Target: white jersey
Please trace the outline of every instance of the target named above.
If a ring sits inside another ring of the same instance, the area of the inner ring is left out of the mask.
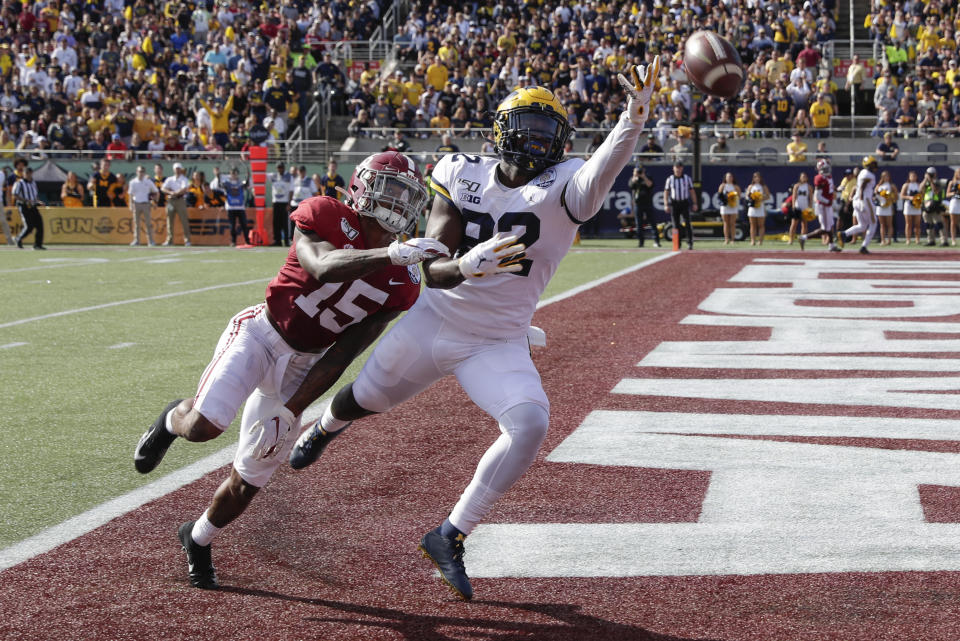
[[[798,183],[796,190],[797,197],[794,203],[794,209],[802,211],[811,207],[810,202],[810,185],[808,181],[807,183]]]
[[[561,197],[568,182],[584,163],[583,159],[571,158],[551,167],[521,188],[506,188],[496,178],[497,158],[454,154],[443,157],[432,172],[432,186],[439,195],[461,212],[464,226],[464,236],[460,254],[498,232],[515,232],[527,249],[522,271],[470,279],[451,289],[426,288],[419,299],[446,320],[472,333],[489,338],[508,338],[521,336],[526,333],[540,296],[573,242],[579,225],[569,214]]]
[[[861,194],[863,201],[872,203],[876,186],[876,176],[869,170],[863,168],[857,176],[857,189],[855,190],[853,199],[854,201],[861,200]]]

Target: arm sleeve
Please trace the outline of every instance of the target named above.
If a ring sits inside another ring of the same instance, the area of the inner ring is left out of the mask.
[[[637,143],[642,128],[632,123],[624,111],[617,124],[591,158],[579,168],[564,188],[562,200],[571,218],[583,222],[596,214],[614,183],[620,171],[629,162]]]

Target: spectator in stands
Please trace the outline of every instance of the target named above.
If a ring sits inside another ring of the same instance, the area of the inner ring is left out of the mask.
[[[891,131],[886,131],[883,135],[883,139],[877,146],[875,152],[883,161],[896,161],[900,153],[899,145],[893,140],[893,135]]]
[[[362,137],[369,136],[369,129],[373,124],[366,109],[361,109],[348,125],[347,130],[350,135]]]
[[[410,146],[402,130],[398,129],[393,132],[392,137],[380,150],[384,152],[389,151],[395,151],[405,153],[409,150]]]
[[[897,129],[897,121],[894,115],[895,112],[884,107],[880,112],[876,123],[870,135],[876,137],[884,135],[888,131],[892,131]]]
[[[441,144],[437,146],[432,158],[433,162],[436,163],[445,155],[452,153],[456,153],[460,151],[459,147],[453,143],[452,137],[448,132],[441,135]]]
[[[825,92],[820,91],[817,95],[817,99],[810,107],[810,116],[813,126],[812,136],[819,138],[828,137],[830,134],[831,119],[835,112],[833,107],[827,99]]]
[[[710,146],[709,151],[709,158],[712,163],[719,163],[729,160],[730,149],[727,143],[727,137],[724,133],[717,136],[717,141]]]
[[[935,122],[936,133],[940,136],[945,136],[954,137],[958,136],[958,130],[957,117],[948,104],[943,104],[936,115]]]
[[[813,126],[813,122],[805,109],[798,109],[798,110],[791,124],[791,130],[803,136],[812,134]]]
[[[806,153],[809,146],[802,139],[801,135],[797,132],[792,134],[791,141],[786,146],[786,150],[789,163],[797,163],[806,162],[807,158]]]
[[[894,115],[894,119],[896,122],[898,135],[905,138],[915,134],[915,129],[917,118],[917,113],[916,109],[911,101],[910,96],[905,94],[900,100],[900,104],[898,109]]]
[[[664,152],[663,148],[657,143],[655,134],[652,133],[648,134],[646,142],[640,147],[639,154],[642,159],[650,160],[650,161],[662,159]]]
[[[926,107],[923,111],[918,113],[917,120],[917,135],[925,137],[933,137],[937,135],[936,126],[936,119],[934,111],[932,108]]]
[[[860,59],[859,54],[854,53],[846,75],[846,82],[851,94],[852,104],[854,110],[854,114],[862,114],[864,111],[865,103],[862,91],[862,87],[865,77],[866,69]]]

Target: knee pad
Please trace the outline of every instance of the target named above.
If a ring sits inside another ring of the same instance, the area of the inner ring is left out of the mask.
[[[546,409],[536,403],[522,403],[507,410],[500,416],[499,423],[501,430],[511,438],[514,445],[535,454],[539,448],[547,433],[549,425],[549,415]]]

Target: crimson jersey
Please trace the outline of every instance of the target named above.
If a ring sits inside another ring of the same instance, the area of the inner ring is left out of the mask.
[[[828,205],[832,204],[835,196],[835,190],[831,176],[826,176],[819,174],[814,178],[814,186],[817,202],[823,205]]]
[[[379,311],[402,311],[410,308],[419,295],[420,272],[418,266],[388,266],[354,281],[330,283],[323,283],[310,276],[298,262],[295,248],[291,248],[284,266],[266,288],[266,303],[282,334],[292,344],[302,349],[321,349],[333,344],[344,329]],[[319,196],[304,200],[290,216],[300,230],[310,231],[339,249],[367,249],[362,234],[358,214],[335,198]]]

